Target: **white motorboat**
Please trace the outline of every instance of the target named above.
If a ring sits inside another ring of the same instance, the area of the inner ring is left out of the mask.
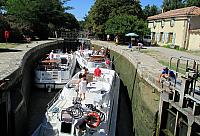
[[[35,71],[35,81],[36,87],[40,88],[57,89],[62,89],[64,85],[68,82],[74,72],[74,71],[76,64],[76,60],[74,54],[62,53],[55,53],[51,52],[48,57],[40,61],[37,65]]]
[[[120,81],[118,76],[114,70],[105,69],[101,68],[101,77],[93,79],[94,68],[89,68],[88,80],[85,100],[81,100],[78,94],[77,89],[79,78],[80,73],[83,73],[83,71],[77,72],[72,78],[48,105],[44,121],[41,124],[34,132],[31,136],[79,136],[77,135],[84,136],[115,136],[116,126],[117,115],[118,103],[119,91]],[[86,118],[87,116],[87,122],[81,124],[82,126],[82,131],[76,128],[80,121]],[[79,130],[79,134],[77,134],[78,130]]]
[[[76,56],[77,64],[78,62],[79,66],[83,68],[83,67],[90,68],[94,68],[98,65],[99,67],[104,68],[111,69],[111,63],[110,61],[108,65],[105,60],[110,58],[107,58],[106,53],[106,51],[103,53],[97,51],[91,50],[85,49],[87,50],[79,50],[75,52]]]

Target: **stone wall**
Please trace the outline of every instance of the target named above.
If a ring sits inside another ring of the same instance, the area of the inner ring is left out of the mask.
[[[159,95],[155,89],[148,83],[143,79],[140,76],[137,72],[137,66],[135,66],[124,57],[122,56],[120,56],[120,58],[118,53],[112,51],[111,53],[111,57],[114,62],[114,66],[122,81],[127,88],[127,90],[119,90],[122,91],[128,91],[129,97],[130,100],[132,104],[133,122],[133,130],[135,131],[135,135],[138,136],[145,136],[152,135],[154,134],[157,127],[156,123],[158,112],[159,99]]]

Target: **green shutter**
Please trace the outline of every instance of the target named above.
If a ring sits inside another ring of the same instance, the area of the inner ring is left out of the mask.
[[[172,44],[175,45],[175,43],[176,33],[173,33]]]

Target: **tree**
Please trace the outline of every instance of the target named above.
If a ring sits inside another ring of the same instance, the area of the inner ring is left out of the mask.
[[[176,9],[184,7],[184,4],[182,0],[163,0],[163,2],[162,7],[165,12],[167,11]]]
[[[125,15],[134,15],[139,17],[140,19],[142,16],[142,11],[141,6],[139,2],[134,0],[96,0],[95,3],[90,10],[88,15],[86,18],[86,23],[85,25],[87,29],[91,32],[91,31],[97,35],[101,36],[102,38],[105,34],[105,23],[110,19],[111,19],[116,16]]]
[[[11,27],[14,29],[18,29],[21,34],[35,35],[42,39],[47,39],[49,35],[49,32],[52,31],[57,30],[61,28],[71,29],[75,29],[79,27],[78,22],[73,15],[66,12],[66,10],[70,9],[72,7],[66,6],[66,5],[69,0],[49,0],[48,2],[45,0],[7,0],[7,15],[9,18]]]
[[[104,23],[108,20],[109,16],[110,12],[111,14],[112,7],[111,5],[113,4],[112,0],[96,0],[95,4],[94,4],[89,12],[89,13],[86,19],[86,28],[92,31],[97,34],[103,34],[104,32],[104,26],[103,28]]]
[[[159,13],[159,8],[157,6],[153,5],[151,7],[148,3],[147,7],[146,5],[143,10],[144,18],[145,19],[150,16],[151,16],[155,15]]]
[[[16,40],[20,40],[22,39],[22,35],[24,34],[28,35],[32,35],[32,31],[33,32],[31,28],[32,26],[32,22],[34,22],[35,21],[34,16],[35,15],[31,14],[34,9],[35,5],[36,5],[35,1],[27,0],[7,0],[6,6],[7,14],[6,14],[8,21],[9,24],[12,32],[11,33],[11,39]]]
[[[1,0],[0,3],[0,14],[2,14],[5,9],[6,0],[5,2],[5,0]]]
[[[187,7],[192,6],[196,6],[200,7],[200,0],[186,0],[185,2],[186,6],[189,6]]]
[[[114,34],[125,35],[126,33],[133,32],[138,34],[142,36],[147,34],[148,32],[149,34],[149,30],[147,26],[147,23],[142,20],[143,19],[138,19],[138,17],[137,16],[123,15],[119,15],[121,16],[116,16],[108,20],[105,25],[105,32],[108,34]]]
[[[125,0],[126,1],[120,0],[115,4],[112,5],[114,5],[114,9],[113,7],[111,14],[110,12],[109,17],[111,18],[117,15],[122,15],[124,14],[129,15],[133,15],[139,17],[137,18],[141,18],[142,16],[142,9],[139,1]]]

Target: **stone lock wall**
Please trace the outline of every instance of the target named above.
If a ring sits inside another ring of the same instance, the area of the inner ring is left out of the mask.
[[[150,136],[156,134],[157,124],[158,113],[159,97],[159,93],[148,83],[143,79],[140,76],[137,72],[137,68],[123,56],[119,56],[119,54],[113,51],[111,51],[111,58],[113,59],[114,63],[114,67],[117,72],[120,76],[120,78],[124,84],[127,88],[127,90],[119,90],[122,91],[128,91],[129,96],[130,97],[125,99],[130,99],[132,105],[133,106],[129,108],[132,108],[133,120],[133,130],[135,131],[135,135],[138,136]]]

